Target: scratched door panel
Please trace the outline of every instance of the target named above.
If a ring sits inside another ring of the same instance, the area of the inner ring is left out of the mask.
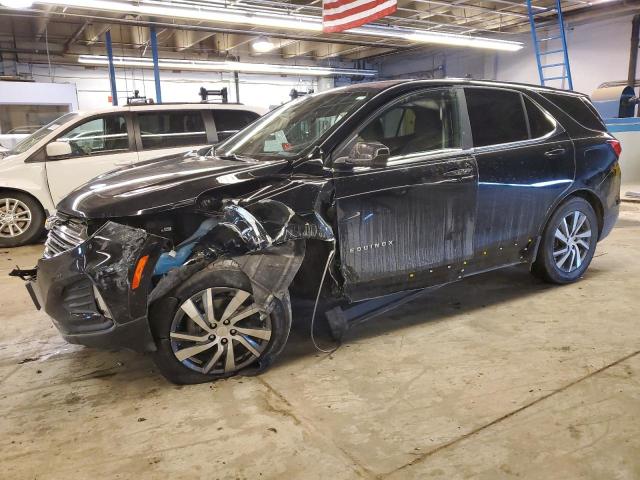
[[[477,170],[472,156],[457,156],[434,161],[420,162],[409,165],[393,165],[393,161],[387,168],[341,174],[336,177],[336,190],[341,261],[347,294],[353,299],[361,299],[420,286],[410,282],[409,275],[442,265],[459,262],[473,256],[473,237],[476,207]],[[444,176],[445,172],[464,172],[453,176]]]

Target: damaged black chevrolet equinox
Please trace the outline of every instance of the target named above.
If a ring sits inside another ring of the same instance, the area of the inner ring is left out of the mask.
[[[41,304],[67,341],[95,347],[125,347],[152,354],[160,371],[173,382],[193,383],[264,370],[282,350],[292,326],[290,296],[331,299],[346,319],[350,307],[384,303],[389,298],[452,282],[478,273],[515,264],[529,264],[533,273],[559,285],[580,279],[592,259],[597,243],[611,231],[619,212],[620,144],[609,134],[586,95],[526,85],[464,80],[401,81],[360,84],[299,98],[276,109],[216,147],[184,156],[159,159],[110,172],[77,189],[58,205],[56,215],[49,219],[45,252],[36,269],[16,272],[29,277],[28,287],[37,306]],[[341,320],[333,309],[333,326]]]

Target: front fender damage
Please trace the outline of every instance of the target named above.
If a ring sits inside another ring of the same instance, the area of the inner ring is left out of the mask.
[[[238,201],[226,200],[217,221],[206,220],[210,226],[196,238],[191,237],[168,255],[181,258],[183,248],[190,248],[188,259],[181,265],[166,272],[149,296],[149,304],[165,296],[191,276],[210,265],[225,260],[231,260],[250,279],[255,301],[267,312],[274,308],[274,301],[282,301],[304,259],[306,240],[335,241],[333,231],[326,221],[315,211],[299,214],[283,203],[265,198],[249,205],[240,205]]]

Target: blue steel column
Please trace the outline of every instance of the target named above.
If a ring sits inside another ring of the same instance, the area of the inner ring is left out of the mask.
[[[153,25],[150,29],[150,36],[152,52],[153,62],[154,77],[155,81],[156,99],[156,103],[161,104],[162,102],[159,66],[158,48],[157,39],[157,35],[156,30]]]
[[[118,102],[116,82],[115,69],[113,61],[112,40],[110,31],[106,31],[106,45],[108,60],[108,64],[110,84],[111,89],[112,103],[113,106],[117,106]]]

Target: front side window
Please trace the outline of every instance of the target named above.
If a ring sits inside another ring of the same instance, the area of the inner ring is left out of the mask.
[[[146,112],[138,114],[138,120],[142,142],[143,149],[152,149],[202,145],[207,143],[207,137],[202,115],[200,111],[171,111],[167,112]]]
[[[85,122],[65,133],[56,140],[71,144],[72,157],[87,156],[112,152],[116,153],[129,150],[129,143],[126,119],[123,115],[111,115],[103,117],[95,118]]]
[[[391,157],[399,157],[418,153],[435,151],[460,147],[460,130],[458,126],[458,110],[455,94],[448,90],[430,90],[409,95],[402,100],[387,107],[366,124],[335,158],[345,155],[359,142],[372,143],[380,143],[389,148]]]
[[[484,88],[465,88],[465,93],[474,146],[479,147],[527,140],[529,136],[521,94],[513,91]]]

